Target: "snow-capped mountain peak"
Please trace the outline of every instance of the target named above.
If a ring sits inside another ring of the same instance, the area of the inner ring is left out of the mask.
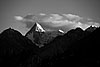
[[[45,32],[45,31],[39,23],[36,23],[36,31],[41,32]]]
[[[39,23],[36,22],[30,30],[26,33],[26,37],[32,41],[32,42],[36,44],[36,46],[40,46],[38,47],[40,48],[44,46],[44,44],[46,44],[52,41],[56,36],[61,35],[64,33],[62,30],[50,31],[48,31],[42,27]]]

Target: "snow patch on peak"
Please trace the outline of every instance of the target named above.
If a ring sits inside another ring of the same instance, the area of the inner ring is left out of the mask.
[[[37,27],[36,26],[36,31],[41,32],[45,32],[45,31],[39,23],[36,23]]]
[[[64,33],[64,31],[60,30],[59,31],[59,32]]]

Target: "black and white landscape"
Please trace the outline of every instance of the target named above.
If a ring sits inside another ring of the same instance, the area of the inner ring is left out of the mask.
[[[9,66],[10,67],[55,67],[59,66],[72,67],[85,67],[98,66],[100,63],[100,54],[99,56],[100,49],[99,44],[100,32],[100,28],[98,27],[91,26],[86,29],[87,30],[82,30],[81,28],[77,27],[76,29],[72,29],[70,30],[66,33],[59,31],[60,30],[51,32],[49,31],[45,31],[38,22],[36,22],[31,29],[27,32],[25,36],[24,36],[18,31],[11,28],[9,28],[3,31],[0,35],[0,66],[3,67]]]
[[[100,67],[100,19],[100,0],[0,0],[0,67],[59,67]]]

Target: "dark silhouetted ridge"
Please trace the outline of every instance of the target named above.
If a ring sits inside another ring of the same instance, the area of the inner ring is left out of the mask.
[[[23,36],[22,35],[21,33],[13,29],[10,28],[5,30],[0,34],[0,65],[3,65],[5,67],[7,64],[7,66],[11,66],[14,67],[18,65],[26,60],[27,60],[28,56],[29,58],[30,56],[35,54],[38,48],[38,47],[35,46],[35,44],[33,44],[30,40]]]
[[[72,29],[66,33],[62,34],[64,35],[59,35],[53,38],[52,41],[51,41],[47,43],[42,43],[43,42],[46,40],[47,40],[51,37],[48,36],[51,36],[51,34],[55,36],[55,34],[53,33],[59,34],[55,32],[49,33],[45,32],[31,31],[35,33],[32,34],[33,37],[33,34],[39,38],[41,39],[35,39],[37,40],[33,42],[26,36],[24,36],[19,32],[15,30],[10,28],[3,31],[0,35],[0,65],[5,65],[2,67],[6,67],[6,65],[12,67],[55,67],[59,66],[70,67],[95,67],[99,66],[100,62],[100,56],[99,54],[100,50],[99,43],[100,33],[100,29],[99,27],[97,28],[91,27],[84,30],[83,30],[80,28]],[[40,48],[35,45],[39,42],[38,41],[43,44],[45,46]],[[50,37],[48,38],[46,37]]]
[[[83,66],[85,67],[89,67],[94,66],[92,67],[99,66],[100,62],[100,58],[99,60],[100,54],[99,56],[100,49],[99,44],[100,32],[100,28],[97,28],[91,33],[84,31],[80,30],[82,29],[76,28],[78,29],[71,30],[66,34],[63,36],[59,36],[56,38],[50,43],[47,45],[53,45],[48,47],[51,47],[51,51],[49,48],[47,52],[51,52],[54,53],[55,57],[54,55],[51,60],[44,60],[45,65],[44,63],[43,66],[48,66],[49,63],[51,66],[63,66],[61,65],[68,67],[66,66],[70,67],[75,66],[75,67],[79,67]],[[75,34],[74,35],[76,34],[76,37],[72,37],[74,36],[70,34]],[[79,34],[82,33],[81,35],[77,35],[78,34]],[[80,36],[83,35],[82,37]],[[69,36],[70,35],[70,38]],[[46,51],[45,52],[46,54]]]
[[[97,27],[93,26],[88,27],[85,31],[92,32],[95,30],[96,30]]]

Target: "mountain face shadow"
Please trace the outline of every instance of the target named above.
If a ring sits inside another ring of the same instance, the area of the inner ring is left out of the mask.
[[[34,42],[26,36],[24,36],[19,32],[15,30],[10,28],[3,31],[0,35],[0,66],[3,67],[9,66],[12,67],[53,67],[60,66],[73,67],[71,66],[78,67],[82,67],[99,66],[100,62],[100,54],[99,56],[100,49],[99,44],[100,32],[100,28],[92,27],[90,27],[85,30],[83,30],[80,28],[73,29],[62,35],[58,35],[51,40],[50,42],[44,43],[43,44],[44,46],[40,48],[36,45],[38,43]],[[40,34],[41,32],[36,33],[38,34],[38,33]],[[36,40],[39,41],[39,39]],[[40,35],[38,36],[41,37]],[[45,36],[44,37],[45,39]]]

